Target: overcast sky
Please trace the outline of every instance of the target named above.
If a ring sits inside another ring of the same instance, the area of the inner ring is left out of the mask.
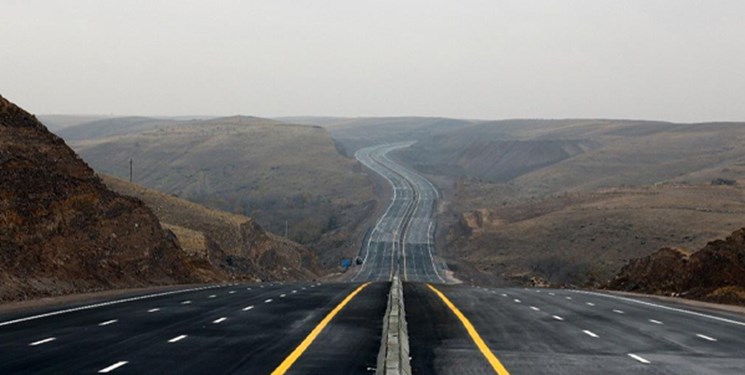
[[[0,94],[36,114],[233,115],[281,116],[300,115],[367,116],[417,115],[488,119],[517,118],[637,118],[682,121],[745,120],[745,1],[567,0],[563,1],[437,0],[278,0],[254,1],[0,0]]]

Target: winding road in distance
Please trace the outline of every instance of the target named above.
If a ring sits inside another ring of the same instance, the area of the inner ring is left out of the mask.
[[[392,151],[408,147],[413,143],[408,142],[382,145],[364,148],[356,152],[355,157],[367,167],[387,180],[393,189],[393,199],[370,233],[362,251],[363,261],[362,267],[352,280],[386,281],[391,280],[394,274],[399,274],[403,281],[417,281],[442,283],[446,282],[443,271],[435,260],[433,240],[435,226],[433,213],[439,193],[429,180],[415,172],[389,159],[387,154]]]

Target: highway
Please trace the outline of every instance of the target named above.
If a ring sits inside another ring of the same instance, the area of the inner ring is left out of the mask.
[[[403,281],[446,282],[441,263],[436,261],[433,241],[435,226],[433,214],[439,194],[431,182],[419,174],[391,160],[387,155],[392,151],[411,146],[410,142],[374,146],[361,149],[355,153],[355,157],[368,168],[383,177],[390,185],[393,192],[391,202],[370,233],[361,253],[363,264],[352,280],[390,280],[394,274],[400,274]]]
[[[298,284],[239,284],[224,286],[205,286],[178,293],[149,297],[107,305],[75,305],[0,315],[0,374],[86,374],[105,373],[128,374],[269,374],[276,370],[293,351],[345,297],[364,284],[334,284],[302,283]],[[380,344],[388,283],[377,283],[365,286],[324,328],[316,338],[323,345],[312,345],[288,368],[287,374],[354,373],[369,373],[368,368],[375,367]],[[13,321],[77,308],[83,309],[17,322]]]
[[[398,358],[409,359],[412,374],[657,374],[662,375],[745,374],[745,315],[643,297],[626,297],[606,292],[564,289],[460,285],[444,277],[444,266],[434,253],[433,236],[437,190],[424,177],[390,160],[388,153],[411,144],[401,143],[364,148],[355,154],[362,163],[388,181],[393,191],[391,202],[372,229],[362,250],[363,264],[352,269],[351,282],[241,283],[196,286],[160,292],[133,293],[87,302],[0,312],[0,374],[352,374],[383,374],[379,353],[390,346],[383,339],[398,338],[402,331],[386,332],[392,277],[404,280],[402,295],[408,344],[398,347],[410,349]]]

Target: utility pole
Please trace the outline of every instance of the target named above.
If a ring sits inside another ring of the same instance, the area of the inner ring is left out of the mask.
[[[130,158],[129,163],[129,182],[132,183],[133,181],[133,160],[134,159]]]

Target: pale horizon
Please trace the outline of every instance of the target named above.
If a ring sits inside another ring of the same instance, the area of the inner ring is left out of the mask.
[[[270,118],[287,117],[436,117],[489,120],[512,119],[634,119],[691,123],[745,120],[745,23],[741,22],[745,1],[618,1],[600,0],[536,1],[330,1],[318,2],[264,1],[220,1],[208,3],[192,1],[14,1],[0,3],[0,24],[6,55],[0,61],[0,95],[39,115],[172,116],[227,116],[239,114]]]

